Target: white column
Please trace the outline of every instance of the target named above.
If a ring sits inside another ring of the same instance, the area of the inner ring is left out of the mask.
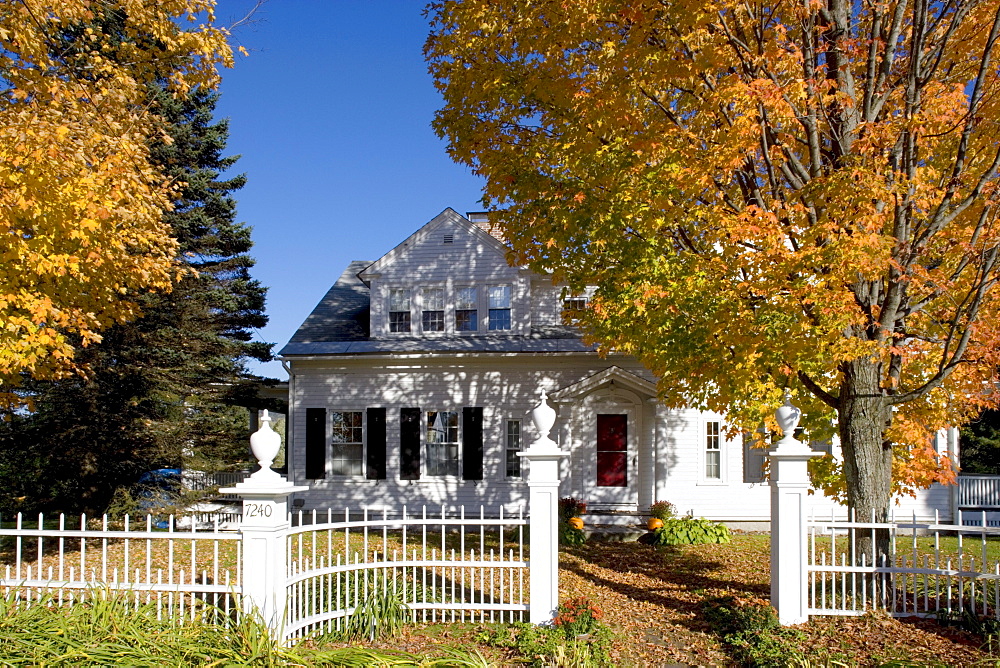
[[[794,431],[801,416],[800,410],[790,404],[790,397],[786,394],[784,405],[777,410],[776,417],[784,435],[775,450],[768,453],[770,462],[771,510],[771,602],[777,611],[781,625],[792,625],[808,621],[807,606],[807,569],[806,500],[810,486],[807,465],[809,459],[820,454],[794,438]]]
[[[269,468],[280,447],[280,437],[271,429],[269,416],[266,409],[261,418],[261,428],[251,436],[251,448],[261,467],[258,471],[234,487],[221,489],[221,493],[239,495],[243,501],[243,511],[240,527],[242,538],[242,606],[245,614],[258,614],[276,639],[281,640],[285,609],[287,572],[286,555],[287,531],[290,525],[287,506],[288,496],[296,492],[307,490],[308,486],[296,486]]]
[[[529,448],[517,454],[529,463],[528,470],[530,534],[529,557],[529,621],[534,624],[546,624],[552,622],[558,607],[558,533],[559,468],[561,459],[569,455],[548,436],[556,418],[556,412],[547,402],[544,391],[540,403],[532,412],[532,418],[539,435]]]

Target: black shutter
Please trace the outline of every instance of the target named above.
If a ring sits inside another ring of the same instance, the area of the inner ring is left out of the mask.
[[[420,476],[420,438],[421,416],[420,408],[400,408],[400,480],[418,480]]]
[[[326,475],[326,408],[306,408],[306,415],[305,439],[306,443],[305,452],[305,478],[310,479],[325,479]]]
[[[367,408],[367,456],[366,479],[386,479],[386,408]]]
[[[483,480],[483,407],[463,407],[463,449],[462,453],[463,467],[463,480]]]

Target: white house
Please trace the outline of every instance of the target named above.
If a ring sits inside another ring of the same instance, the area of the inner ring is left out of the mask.
[[[563,308],[580,308],[580,302],[566,299],[547,277],[507,264],[507,247],[489,233],[484,214],[464,217],[448,208],[377,261],[351,263],[279,354],[289,368],[289,479],[310,488],[298,501],[306,508],[459,505],[515,508],[527,502],[527,487],[517,452],[536,436],[527,414],[545,391],[559,414],[553,436],[569,453],[560,494],[586,500],[592,508],[644,510],[656,500],[666,500],[695,515],[732,522],[761,522],[769,517],[769,488],[760,475],[763,453],[725,436],[724,414],[664,408],[657,400],[654,377],[631,357],[615,355],[599,356],[562,317]],[[903,503],[902,510],[928,516],[935,508],[950,517],[951,490],[939,487]],[[811,501],[829,510],[830,502],[818,493]]]

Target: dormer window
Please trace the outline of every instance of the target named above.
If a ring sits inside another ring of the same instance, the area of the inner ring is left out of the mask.
[[[410,294],[410,290],[406,289],[391,289],[389,297],[389,331],[393,333],[405,333],[411,331]]]
[[[437,288],[424,288],[422,292],[422,328],[424,332],[441,332],[445,330],[444,309],[444,290]]]
[[[457,290],[456,296],[455,315],[455,327],[456,331],[478,331],[478,304],[477,289],[474,287],[462,287]]]
[[[488,324],[488,329],[492,331],[511,329],[511,285],[488,286],[488,315],[489,319]]]

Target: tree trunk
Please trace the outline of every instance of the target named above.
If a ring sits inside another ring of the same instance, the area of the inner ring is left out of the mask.
[[[887,522],[891,496],[892,448],[884,436],[891,420],[891,408],[886,404],[881,385],[881,363],[870,358],[862,358],[841,364],[842,378],[840,387],[839,430],[844,459],[844,470],[847,481],[848,507],[854,511],[857,522]],[[853,546],[855,563],[861,563],[862,555],[868,565],[889,558],[889,530],[857,530]]]

